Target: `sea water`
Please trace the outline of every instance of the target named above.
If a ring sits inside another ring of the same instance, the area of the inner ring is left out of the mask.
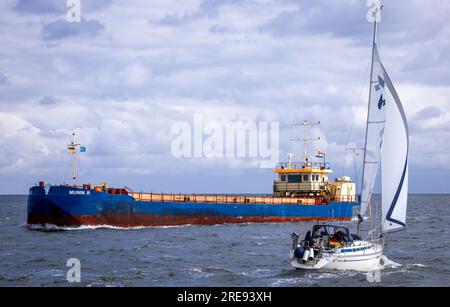
[[[290,233],[295,232],[303,234],[315,223],[255,224],[243,224],[208,226],[155,227],[149,228],[124,229],[111,227],[92,227],[70,228],[47,227],[31,228],[26,226],[26,196],[0,196],[0,286],[275,286],[297,287],[302,286],[450,286],[450,241],[449,237],[450,195],[410,195],[406,230],[389,235],[385,251],[384,268],[378,272],[368,273],[349,271],[329,271],[305,272],[296,270],[290,266],[289,257]],[[67,261],[72,258],[78,259],[80,264],[80,283],[68,283],[67,272],[73,268],[67,266]]]

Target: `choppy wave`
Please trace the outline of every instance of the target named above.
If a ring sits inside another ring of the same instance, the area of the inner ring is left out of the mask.
[[[272,283],[271,284],[272,287],[281,287],[297,285],[308,284],[311,282],[307,280],[308,279],[298,277],[300,278],[293,278],[279,279]]]
[[[417,263],[413,264],[408,265],[408,267],[420,267],[425,268],[429,266],[423,264]]]
[[[250,277],[257,278],[268,277],[272,275],[273,275],[273,271],[269,269],[256,269],[256,270],[248,272],[241,272],[240,275]]]
[[[197,279],[201,278],[205,278],[209,277],[214,276],[214,273],[208,271],[201,268],[200,268],[195,267],[188,270],[189,271],[189,275],[194,278]]]

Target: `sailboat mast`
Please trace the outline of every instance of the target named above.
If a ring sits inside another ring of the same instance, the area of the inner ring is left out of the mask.
[[[370,100],[372,93],[372,84],[373,80],[372,79],[375,53],[376,41],[377,23],[379,10],[382,8],[376,8],[374,21],[373,36],[372,48],[371,67],[369,85],[369,92],[368,107],[366,125],[364,152],[363,167],[361,181],[361,193],[364,187],[364,181],[365,169],[367,153],[367,148],[368,130],[370,111]],[[357,226],[357,233],[359,237],[361,229],[361,224],[363,221],[363,217],[359,216],[359,220]],[[367,201],[369,201],[369,208],[370,220],[371,218],[370,201],[371,195],[370,195]]]

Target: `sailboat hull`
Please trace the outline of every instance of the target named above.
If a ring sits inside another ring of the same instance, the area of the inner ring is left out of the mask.
[[[346,270],[367,271],[371,271],[379,269],[381,264],[381,260],[383,255],[383,244],[373,244],[369,242],[360,241],[349,247],[339,248],[332,252],[323,253],[317,258],[309,260],[305,262],[303,259],[296,257],[291,257],[291,264],[294,268],[304,270]]]

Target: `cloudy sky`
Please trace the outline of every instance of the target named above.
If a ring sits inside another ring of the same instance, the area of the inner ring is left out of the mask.
[[[345,174],[358,179],[354,157],[344,149],[348,146],[362,146],[365,126],[372,25],[367,22],[367,0],[81,0],[81,22],[68,23],[66,0],[5,0],[0,2],[0,194],[25,194],[28,188],[40,179],[53,183],[71,182],[70,155],[65,147],[74,131],[88,152],[80,154],[79,177],[82,182],[107,182],[111,185],[128,186],[135,190],[174,192],[270,193],[274,175],[270,169],[260,169],[254,159],[175,158],[170,151],[175,136],[170,132],[175,122],[192,123],[196,113],[208,121],[231,122],[240,121],[281,123],[280,147],[282,158],[289,152],[301,152],[302,146],[288,140],[302,131],[291,128],[290,124],[306,120],[320,120],[322,124],[311,130],[311,136],[322,136],[312,148],[325,150],[337,177]],[[414,193],[449,193],[450,168],[450,2],[446,0],[385,0],[380,33],[380,54],[403,102],[410,126],[411,143],[410,191]]]

